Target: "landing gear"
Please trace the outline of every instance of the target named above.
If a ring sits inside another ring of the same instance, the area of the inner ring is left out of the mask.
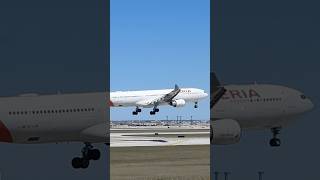
[[[81,168],[85,169],[88,168],[89,164],[89,160],[85,159],[86,158],[75,157],[74,159],[73,157],[72,164],[73,168],[77,169]]]
[[[156,112],[152,111],[150,111],[150,115],[155,115]]]
[[[155,107],[154,107],[152,111],[150,111],[150,115],[155,115],[157,111],[158,113],[159,111],[159,109]]]
[[[281,142],[279,138],[277,138],[277,136],[280,132],[281,128],[279,127],[273,127],[275,128],[271,128],[272,134],[273,132],[273,137],[270,141],[269,143],[271,147],[277,147],[281,145]]]
[[[142,111],[139,107],[136,107],[135,111],[132,112],[133,115],[138,115],[138,113]]]
[[[82,148],[82,157],[76,157],[72,159],[72,164],[73,168],[77,169],[81,168],[85,169],[86,167],[87,169],[90,163],[90,160],[99,160],[100,158],[100,151],[97,149],[93,149],[93,145],[92,147],[91,143],[85,143],[85,147]]]
[[[198,108],[198,102],[195,102],[194,108]]]

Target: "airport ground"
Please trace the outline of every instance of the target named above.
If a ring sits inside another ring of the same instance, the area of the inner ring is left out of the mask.
[[[183,180],[210,180],[210,145],[188,145],[186,146],[157,146],[135,147],[111,147],[111,163],[111,180]]]

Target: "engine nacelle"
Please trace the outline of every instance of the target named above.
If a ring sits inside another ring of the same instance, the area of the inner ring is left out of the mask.
[[[211,121],[210,134],[210,138],[211,144],[216,145],[225,145],[234,144],[239,142],[241,137],[241,128],[238,122],[234,120],[230,119],[221,119],[223,120],[219,120]]]
[[[171,106],[176,107],[182,107],[186,104],[185,100],[181,99],[177,99],[179,100],[172,100],[170,103]]]

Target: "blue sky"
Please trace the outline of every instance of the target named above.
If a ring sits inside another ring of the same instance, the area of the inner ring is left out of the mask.
[[[320,100],[319,91],[320,43],[319,2],[311,1],[286,0],[282,1],[228,0],[230,1],[215,1],[217,5],[219,23],[214,25],[218,28],[216,33],[215,48],[216,55],[214,68],[222,83],[240,84],[252,82],[278,84],[297,89],[308,95],[315,104],[315,110],[297,118],[292,124],[281,131],[280,136],[282,143],[281,148],[269,148],[268,141],[272,137],[270,130],[260,131],[243,131],[240,143],[229,146],[215,146],[213,155],[214,159],[214,171],[230,171],[232,179],[257,179],[257,171],[265,171],[264,179],[282,180],[287,179],[293,180],[302,179],[319,179],[319,164],[320,158],[319,153],[320,149],[319,136],[314,132],[318,132],[320,123],[319,118],[320,114],[319,107]]]
[[[194,0],[178,0],[174,1],[166,0],[159,1],[141,0],[132,1],[128,0],[112,0],[111,5],[111,53],[110,78],[111,91],[120,90],[135,90],[150,89],[173,88],[175,83],[182,87],[197,87],[209,92],[210,50],[209,34],[210,32],[210,23],[209,0],[196,1]],[[184,108],[162,107],[157,115],[151,117],[157,119],[165,118],[167,115],[174,119],[179,115],[186,117],[193,115],[194,119],[205,119],[209,117],[209,97],[204,101],[200,102],[200,108],[194,110],[192,103]],[[137,117],[132,116],[131,113],[134,108],[111,108],[111,114],[112,120],[129,119],[150,119],[149,109],[144,109],[142,113]]]

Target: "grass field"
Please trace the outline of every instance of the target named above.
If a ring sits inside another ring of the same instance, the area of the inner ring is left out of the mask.
[[[117,148],[115,147],[111,148],[110,157],[111,155],[111,180],[181,180],[199,180],[210,180],[210,145],[191,145],[189,146],[158,146],[154,147],[150,146],[146,147],[121,147]]]

